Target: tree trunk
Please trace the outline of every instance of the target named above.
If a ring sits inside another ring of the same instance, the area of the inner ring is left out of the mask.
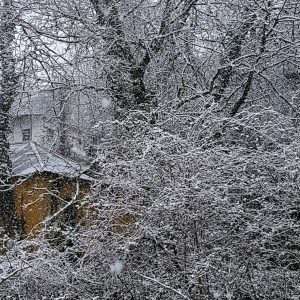
[[[16,220],[15,215],[15,207],[12,186],[12,179],[11,177],[12,167],[9,155],[9,150],[8,135],[10,127],[9,126],[9,117],[11,106],[15,98],[17,78],[15,71],[15,62],[13,52],[13,45],[15,30],[13,5],[12,4],[12,0],[3,0],[2,5],[2,11],[0,29],[1,38],[0,47],[0,62],[1,66],[0,95],[0,226],[8,236],[12,236],[15,231]]]

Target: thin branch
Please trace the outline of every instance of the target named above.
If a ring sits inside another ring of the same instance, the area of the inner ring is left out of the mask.
[[[134,272],[138,275],[144,278],[145,279],[146,279],[155,283],[171,291],[182,297],[182,298],[188,300],[192,300],[189,297],[183,294],[178,290],[177,290],[174,288],[162,283],[159,281],[155,279],[141,274],[137,272]]]

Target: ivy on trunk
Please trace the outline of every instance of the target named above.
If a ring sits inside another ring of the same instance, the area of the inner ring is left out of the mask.
[[[2,3],[2,11],[0,29],[1,36],[0,49],[0,66],[1,70],[0,89],[0,226],[8,236],[12,236],[15,231],[16,220],[15,215],[15,209],[12,186],[12,177],[11,179],[12,166],[9,154],[9,144],[8,140],[9,126],[9,118],[10,110],[16,94],[16,90],[17,78],[15,70],[15,62],[13,50],[13,45],[15,32],[14,9],[12,0],[4,0]]]

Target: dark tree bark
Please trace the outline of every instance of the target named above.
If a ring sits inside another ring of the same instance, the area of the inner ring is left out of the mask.
[[[10,127],[9,126],[9,115],[12,104],[15,98],[17,78],[15,70],[15,63],[13,51],[13,44],[15,31],[14,14],[14,10],[12,0],[4,0],[2,3],[2,12],[0,28],[1,39],[0,44],[0,62],[1,66],[0,95],[0,225],[4,230],[7,235],[12,236],[15,231],[16,220],[15,215],[15,208],[12,187],[12,182],[11,175],[12,167],[9,154],[9,148],[8,135]]]
[[[239,28],[234,28],[230,29],[227,35],[227,41],[225,46],[226,56],[223,60],[224,66],[218,69],[217,73],[213,78],[211,82],[210,89],[210,93],[211,91],[215,102],[219,102],[224,96],[224,94],[230,83],[230,81],[234,73],[233,65],[235,60],[241,56],[241,50],[245,37],[251,28],[256,17],[255,15],[249,15]]]
[[[115,101],[116,107],[126,111],[138,108],[149,111],[153,105],[152,100],[156,91],[148,90],[146,86],[145,77],[146,72],[153,59],[162,51],[164,44],[168,39],[172,39],[176,32],[180,32],[186,21],[192,8],[197,1],[193,0],[182,1],[184,2],[181,8],[177,8],[173,5],[171,0],[166,0],[164,5],[160,22],[157,32],[157,36],[146,46],[142,40],[139,45],[133,44],[128,40],[124,31],[124,26],[119,16],[118,6],[119,0],[108,1],[90,0],[96,14],[98,24],[102,26],[106,26],[106,33],[102,37],[109,46],[109,50],[106,54],[118,61],[118,66],[111,69],[108,78],[109,83],[109,88]],[[101,6],[109,7],[109,14],[104,16]],[[178,16],[172,20],[171,16],[177,12]],[[120,118],[117,113],[116,118]],[[142,54],[137,56],[136,53]],[[138,51],[134,50],[138,48]]]
[[[70,157],[70,143],[68,137],[68,116],[70,112],[69,109],[68,96],[66,91],[67,90],[61,89],[58,94],[59,104],[59,114],[58,118],[59,122],[59,133],[58,148],[58,152],[63,155],[67,157]]]

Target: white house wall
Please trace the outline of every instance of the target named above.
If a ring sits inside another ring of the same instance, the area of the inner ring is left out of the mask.
[[[43,142],[43,137],[44,139],[45,133],[43,123],[43,116],[41,115],[32,115],[34,116],[26,115],[24,116],[16,117],[12,124],[12,131],[10,135],[9,139],[11,143],[16,143],[23,142],[23,137],[22,130],[26,129],[30,129],[31,131],[31,139],[36,142],[41,143]]]

